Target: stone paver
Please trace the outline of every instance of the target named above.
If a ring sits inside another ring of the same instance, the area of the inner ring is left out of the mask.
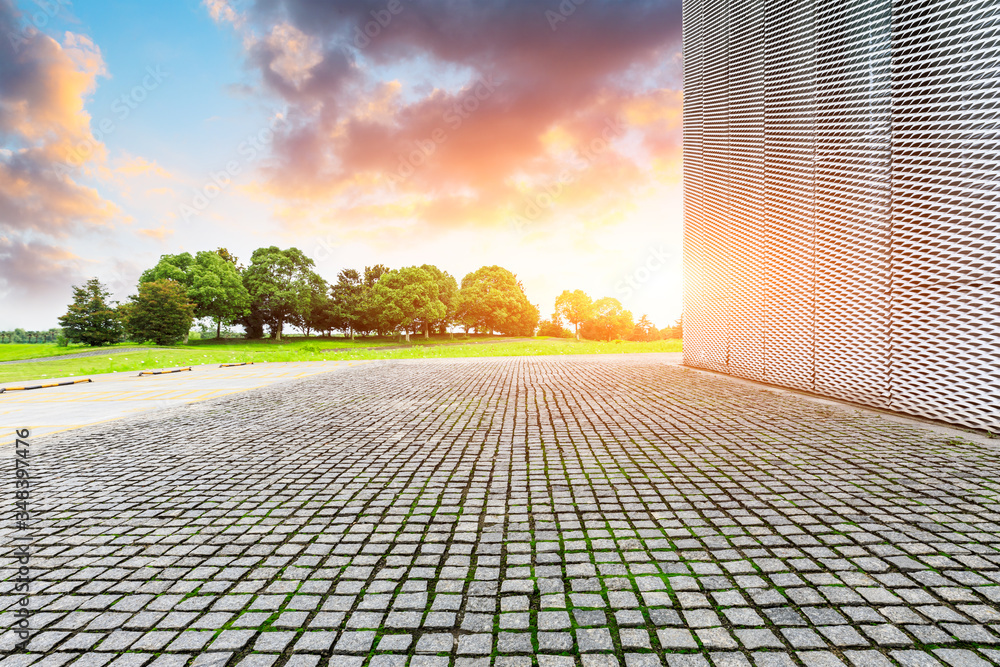
[[[32,447],[32,508],[36,515],[31,606],[34,635],[28,654],[13,654],[15,610],[12,558],[0,563],[0,665],[71,665],[424,666],[717,665],[1000,665],[1000,448],[680,367],[659,355],[620,356],[379,362],[38,439]],[[10,525],[4,524],[0,539],[9,554]]]

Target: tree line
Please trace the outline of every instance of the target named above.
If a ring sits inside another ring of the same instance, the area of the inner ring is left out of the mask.
[[[21,328],[17,328],[12,331],[0,331],[0,343],[27,343],[31,344],[56,342],[62,333],[59,328],[54,328],[44,331],[27,331]]]
[[[280,341],[286,326],[296,327],[305,334],[343,332],[344,336],[397,334],[408,338],[415,333],[445,333],[454,325],[478,333],[532,336],[538,324],[539,309],[528,301],[522,285],[514,274],[499,266],[485,266],[465,276],[460,284],[449,273],[429,264],[392,269],[380,264],[359,270],[344,269],[329,283],[316,272],[314,261],[295,247],[284,249],[273,246],[256,249],[245,267],[225,249],[164,255],[155,266],[141,273],[136,293],[119,305],[111,303],[109,290],[96,279],[74,288],[73,303],[59,321],[70,340],[95,346],[123,339],[169,345],[185,339],[194,319],[209,318],[215,323],[217,338],[224,326],[241,325],[247,338],[256,339],[267,336]]]
[[[555,311],[549,319],[539,323],[539,308],[530,303],[516,275],[500,266],[483,266],[458,281],[447,272],[428,264],[391,269],[381,264],[339,271],[334,282],[328,282],[315,271],[315,263],[299,249],[272,246],[256,249],[245,267],[226,249],[164,255],[139,277],[136,293],[121,304],[111,302],[109,290],[95,278],[73,289],[73,303],[59,320],[67,340],[96,346],[125,340],[170,345],[186,339],[194,319],[211,319],[220,338],[224,327],[241,325],[248,339],[281,339],[286,327],[295,327],[307,336],[316,333],[328,336],[340,331],[345,336],[392,335],[443,334],[458,326],[469,332],[531,337],[535,335],[609,340],[622,339],[648,341],[680,336],[680,326],[658,330],[644,314],[638,321],[614,298],[592,299],[581,290],[565,291],[555,300]],[[562,325],[564,321],[576,328],[573,334]]]
[[[595,300],[581,290],[565,290],[555,299],[555,310],[550,319],[540,322],[538,335],[543,336],[571,337],[575,334],[577,340],[584,338],[591,340],[628,340],[645,342],[682,337],[682,325],[680,319],[674,327],[657,329],[647,316],[643,314],[636,323],[632,314],[615,298],[607,297]],[[563,320],[575,327],[575,332],[571,332],[562,325]]]

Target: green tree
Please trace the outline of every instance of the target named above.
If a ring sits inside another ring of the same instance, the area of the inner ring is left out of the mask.
[[[471,327],[481,331],[499,332],[505,335],[532,335],[538,321],[538,308],[529,303],[522,286],[512,272],[495,265],[483,267],[463,278],[457,301],[456,317],[465,327],[467,332]]]
[[[221,247],[217,248],[215,252],[223,259],[239,269],[238,258],[230,253],[227,248]]]
[[[284,324],[299,317],[308,310],[310,298],[314,262],[298,249],[293,247],[283,250],[275,246],[258,248],[252,255],[250,264],[244,272],[244,283],[250,296],[251,310],[248,317],[253,318],[255,314],[270,326],[273,337],[280,341]]]
[[[358,329],[364,333],[375,332],[381,335],[387,331],[383,326],[384,320],[379,309],[379,304],[375,297],[375,287],[382,275],[389,273],[390,269],[384,265],[378,264],[371,267],[365,267],[359,307],[359,316],[357,322]]]
[[[329,309],[330,317],[333,322],[332,327],[348,333],[353,341],[356,330],[360,330],[360,326],[363,315],[363,305],[365,285],[361,274],[353,269],[344,269],[338,273],[337,282],[330,286],[331,302]]]
[[[191,286],[192,274],[192,268],[195,262],[194,256],[187,252],[177,254],[163,254],[155,266],[143,272],[139,279],[140,283],[150,282],[167,279],[177,282],[187,288]]]
[[[435,329],[441,334],[446,333],[448,327],[455,317],[458,298],[458,285],[456,279],[448,273],[439,269],[433,265],[425,264],[419,267],[433,277],[438,287],[438,299],[445,308],[444,316],[436,320],[423,320],[419,322],[424,331],[425,338],[429,338],[430,330]]]
[[[591,315],[581,326],[581,332],[584,337],[593,340],[605,340],[620,339],[630,334],[634,328],[632,313],[624,308],[617,299],[607,297],[595,301],[592,306]]]
[[[593,303],[590,297],[581,290],[570,291],[565,290],[555,299],[555,311],[559,316],[575,326],[576,338],[580,340],[580,325],[590,317]]]
[[[416,266],[401,269],[383,274],[375,285],[373,299],[384,329],[397,332],[404,332],[408,343],[411,329],[417,321],[434,321],[443,319],[447,310],[438,297],[438,285],[433,275]]]
[[[249,312],[250,296],[234,263],[226,260],[219,251],[202,251],[197,253],[189,271],[188,297],[196,306],[195,317],[211,317],[216,323],[216,338],[220,337],[222,324],[233,324]]]
[[[83,286],[73,286],[73,302],[69,305],[67,313],[58,319],[68,341],[94,346],[117,343],[121,338],[122,332],[120,317],[113,304],[109,303],[110,291],[95,278],[91,278]]]
[[[303,310],[292,318],[292,322],[301,329],[307,337],[312,330],[325,330],[329,305],[328,286],[327,282],[315,272],[310,271],[308,277],[310,291]]]
[[[171,345],[185,339],[191,327],[196,307],[188,297],[186,288],[177,281],[166,279],[140,283],[138,294],[130,297],[130,302],[123,305],[123,316],[126,332],[129,338],[138,342],[150,341],[158,345]]]

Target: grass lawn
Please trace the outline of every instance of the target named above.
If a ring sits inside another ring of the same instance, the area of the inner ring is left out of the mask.
[[[82,352],[86,352],[97,349],[112,350],[119,348],[138,347],[136,343],[122,343],[112,346],[107,346],[103,348],[94,348],[84,345],[72,345],[65,347],[60,347],[54,343],[24,344],[10,343],[12,344],[0,344],[0,361],[5,361],[43,357],[57,356]]]
[[[443,345],[463,340],[441,337],[431,339],[430,344],[420,338],[414,338],[410,345],[402,349],[363,349],[374,347],[391,347],[401,344],[392,339],[366,339],[353,342],[343,339],[289,339],[280,343],[269,341],[198,341],[168,349],[154,349],[113,354],[113,348],[103,348],[112,354],[72,359],[45,361],[0,365],[0,382],[7,383],[14,381],[132,371],[204,364],[235,363],[249,361],[264,362],[383,359],[548,355],[553,354],[607,354],[649,352],[681,352],[681,340],[669,340],[646,343],[638,342],[600,342],[550,338],[536,338],[528,340],[482,344]],[[57,348],[47,345],[19,346],[76,351],[81,351],[92,348]],[[475,343],[490,337],[470,337],[468,342]],[[32,357],[53,355],[33,354]]]

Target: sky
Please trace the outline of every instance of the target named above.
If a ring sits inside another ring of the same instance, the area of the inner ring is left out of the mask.
[[[71,286],[97,276],[119,301],[134,293],[139,274],[164,254],[226,247],[245,264],[257,246],[297,247],[315,260],[319,275],[334,281],[339,270],[381,263],[393,268],[431,263],[460,279],[481,266],[499,264],[515,273],[546,318],[564,288],[618,298],[637,318],[645,313],[661,328],[681,315],[681,139],[682,85],[680,0],[170,0],[139,3],[113,0],[0,0],[0,152],[0,330],[53,328],[71,300]]]

